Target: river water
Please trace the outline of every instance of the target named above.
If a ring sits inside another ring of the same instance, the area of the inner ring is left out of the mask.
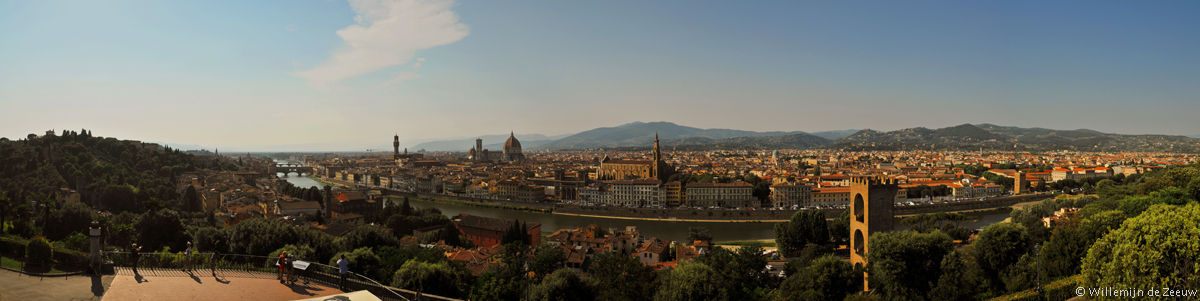
[[[320,188],[325,185],[310,178],[308,174],[301,175],[297,175],[296,173],[287,174],[281,173],[276,173],[276,176],[287,181],[291,183],[295,186],[301,188],[309,188],[315,186]],[[296,163],[291,163],[284,161],[276,160],[277,166],[283,166],[289,164],[300,166],[300,164]]]
[[[773,223],[745,222],[711,222],[681,221],[662,221],[585,217],[540,213],[439,203],[410,199],[410,205],[416,208],[438,208],[445,215],[454,216],[462,213],[480,216],[540,223],[543,231],[552,232],[561,229],[572,229],[585,227],[591,224],[599,225],[603,229],[615,228],[623,230],[628,226],[633,226],[644,235],[675,241],[684,241],[688,235],[690,227],[707,227],[716,241],[773,239]],[[978,228],[1002,221],[1008,217],[1008,213],[996,213],[983,216],[981,220],[973,222],[963,222],[960,226],[971,228]],[[306,176],[291,175],[287,176],[281,173],[276,175],[299,187],[307,188],[312,186],[323,187],[321,183],[317,182]],[[897,222],[895,227],[899,230],[905,227]]]

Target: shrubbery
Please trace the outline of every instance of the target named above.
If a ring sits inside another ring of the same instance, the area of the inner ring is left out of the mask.
[[[26,254],[26,262],[32,264],[50,264],[53,260],[53,248],[49,241],[43,237],[39,237],[31,240],[26,247],[25,256]]]

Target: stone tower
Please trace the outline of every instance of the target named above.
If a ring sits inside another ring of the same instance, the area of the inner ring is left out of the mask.
[[[658,133],[656,131],[655,138],[653,148],[653,157],[651,165],[651,171],[650,178],[659,178],[660,173],[659,166],[661,161],[661,157],[659,141]],[[665,180],[664,178],[659,180]]]
[[[393,159],[399,159],[400,156],[399,147],[398,132],[394,137],[394,143],[393,141],[394,150],[394,154]]]
[[[1023,193],[1028,191],[1028,182],[1026,179],[1025,173],[1018,171],[1016,174],[1016,179],[1014,179],[1014,184],[1013,193],[1014,195]]]
[[[323,189],[324,193],[324,200],[325,218],[332,218],[331,210],[332,204],[332,194],[331,189],[332,187],[328,185],[324,185]]]
[[[851,262],[856,267],[866,268],[869,242],[870,235],[877,232],[893,230],[893,217],[894,201],[900,187],[891,179],[878,179],[861,177],[852,179],[850,188],[851,202],[850,242]],[[867,290],[869,285],[864,271],[863,290]]]
[[[482,146],[482,139],[477,137],[476,142],[476,146],[475,148],[476,154],[474,157],[474,161],[477,162],[484,161],[480,159],[480,156],[484,156]]]

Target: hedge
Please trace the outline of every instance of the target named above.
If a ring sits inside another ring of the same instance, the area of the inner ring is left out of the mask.
[[[1052,282],[1042,287],[1046,293],[1046,297],[1051,301],[1063,301],[1077,296],[1075,290],[1082,282],[1082,274],[1064,278]],[[1044,299],[1032,290],[1015,293],[990,299],[987,301],[1040,301]]]
[[[0,254],[7,255],[16,258],[22,257],[25,252],[25,248],[29,241],[20,238],[14,237],[0,237]]]
[[[14,237],[0,237],[0,254],[19,260],[25,257],[30,240],[26,240]],[[86,263],[90,257],[89,253],[66,249],[58,248],[51,248],[52,252],[51,259],[62,264],[77,262]]]

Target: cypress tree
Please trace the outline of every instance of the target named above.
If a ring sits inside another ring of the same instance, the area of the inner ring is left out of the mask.
[[[405,216],[409,216],[413,214],[413,208],[410,206],[408,197],[405,197],[400,209],[400,214]]]
[[[522,241],[527,245],[531,245],[532,247],[532,238],[528,230],[527,223],[521,223],[521,231],[519,234],[522,239]]]

